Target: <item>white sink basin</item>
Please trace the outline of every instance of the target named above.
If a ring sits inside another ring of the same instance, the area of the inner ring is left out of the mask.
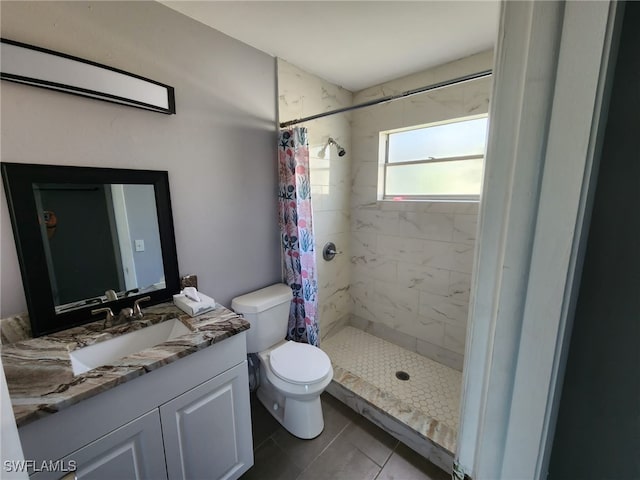
[[[78,375],[95,368],[107,364],[124,357],[155,346],[191,332],[192,331],[177,319],[173,319],[116,337],[70,352],[70,357],[74,375]]]

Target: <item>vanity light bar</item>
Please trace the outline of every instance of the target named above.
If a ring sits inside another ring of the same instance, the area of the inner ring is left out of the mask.
[[[0,39],[0,79],[92,98],[167,114],[176,114],[174,88],[146,78],[84,59],[7,39]]]

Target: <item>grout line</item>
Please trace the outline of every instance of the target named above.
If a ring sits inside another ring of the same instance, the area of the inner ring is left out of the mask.
[[[304,467],[300,473],[296,478],[299,478],[303,473],[307,471],[314,462],[333,444],[336,440],[346,429],[354,421],[350,420],[348,422],[334,437],[320,452],[317,456],[316,456]]]
[[[378,478],[388,463],[395,452],[397,448],[400,443],[401,442],[397,441],[396,444],[392,450],[391,448],[391,452],[388,457],[380,468],[380,470],[376,476],[374,480],[378,479]]]
[[[259,443],[255,445],[254,445],[253,449],[254,453],[256,451],[269,440],[271,439],[271,436],[269,436],[263,440]]]
[[[348,427],[354,421],[350,420],[348,422],[334,437],[318,455],[313,459],[311,463],[314,461],[332,445],[337,439]]]
[[[390,452],[389,456],[383,463],[383,465],[378,464],[378,462],[365,452],[357,445],[353,444],[355,448],[382,469],[390,457],[393,453],[399,441],[388,432],[381,428],[377,425],[362,415],[358,413],[358,417],[353,423],[358,427],[358,421],[364,421],[378,428],[395,441],[394,447],[390,448]],[[374,437],[371,438],[379,444],[384,445],[382,441],[379,440]]]

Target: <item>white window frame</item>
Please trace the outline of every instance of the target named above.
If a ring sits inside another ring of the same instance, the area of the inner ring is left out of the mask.
[[[435,127],[442,125],[457,123],[488,117],[488,113],[466,116],[453,119],[448,119],[444,121],[436,122],[380,132],[381,152],[380,165],[381,163],[381,199],[385,201],[397,201],[397,197],[402,197],[402,201],[461,201],[478,202],[480,198],[480,194],[467,195],[449,194],[413,195],[408,194],[396,195],[391,195],[386,193],[387,174],[387,169],[402,166],[433,163],[441,163],[453,161],[483,159],[483,169],[485,154],[477,155],[447,157],[435,158],[431,157],[423,159],[399,162],[389,162],[389,136],[398,133]]]

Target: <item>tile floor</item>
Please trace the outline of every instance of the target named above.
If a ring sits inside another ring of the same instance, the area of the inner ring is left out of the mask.
[[[351,480],[441,480],[450,479],[449,475],[325,392],[322,396],[325,428],[320,436],[311,440],[301,440],[288,433],[268,412],[254,395],[251,396],[252,419],[255,465],[241,478],[245,480],[257,479],[264,480],[312,479]]]
[[[347,327],[323,342],[322,348],[329,356],[333,364],[338,366],[357,376],[386,393],[392,395],[417,411],[437,420],[457,433],[458,427],[462,380],[462,374],[458,371],[353,327]],[[410,373],[410,379],[406,381],[401,380],[396,377],[398,370]]]

